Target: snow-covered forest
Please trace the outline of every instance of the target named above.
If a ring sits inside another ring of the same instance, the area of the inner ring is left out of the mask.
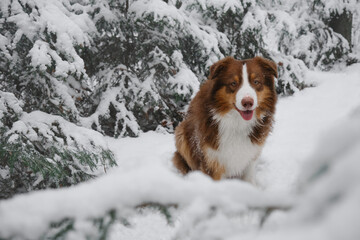
[[[354,0],[182,0],[0,0],[0,239],[277,239],[350,239],[360,239],[360,79],[360,0]],[[277,62],[279,75],[275,85],[279,98],[273,131],[264,148],[256,174],[257,187],[233,178],[215,182],[198,171],[183,177],[172,167],[171,158],[175,148],[173,131],[183,118],[189,103],[209,74],[209,66],[226,56],[242,59],[262,56]]]

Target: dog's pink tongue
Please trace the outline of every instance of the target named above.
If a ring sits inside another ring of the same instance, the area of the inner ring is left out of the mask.
[[[240,111],[240,113],[243,118],[243,119],[247,121],[252,119],[253,113],[254,112],[249,110],[247,111]]]

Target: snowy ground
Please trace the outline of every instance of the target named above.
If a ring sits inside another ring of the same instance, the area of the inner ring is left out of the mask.
[[[309,159],[317,147],[322,136],[334,126],[340,123],[345,119],[360,105],[360,64],[350,68],[345,72],[330,73],[320,72],[308,72],[307,81],[317,86],[297,93],[290,97],[280,98],[277,107],[274,129],[266,144],[260,159],[257,177],[260,186],[264,191],[284,194],[297,192],[297,183],[305,161]],[[125,138],[117,140],[109,139],[110,148],[115,152],[118,160],[119,167],[124,171],[134,168],[143,167],[156,163],[172,168],[170,160],[174,151],[174,135],[150,132],[142,134],[138,139]],[[166,225],[166,221],[156,212],[149,212],[132,220],[136,223],[134,228],[119,227],[114,233],[114,239],[159,239],[159,235],[164,237],[160,239],[168,239],[172,233],[171,227]]]
[[[306,161],[310,159],[319,144],[319,140],[328,134],[332,128],[344,122],[360,104],[360,64],[336,73],[308,72],[307,81],[315,83],[316,87],[306,89],[289,97],[279,99],[276,115],[276,123],[272,134],[269,138],[260,159],[257,176],[260,189],[256,189],[249,185],[238,180],[226,180],[219,182],[214,182],[202,174],[194,173],[184,178],[177,174],[171,164],[170,160],[174,151],[174,140],[171,134],[151,132],[141,134],[140,138],[125,138],[121,139],[105,138],[117,158],[118,168],[95,180],[67,189],[42,191],[19,196],[0,203],[0,231],[9,236],[21,232],[26,236],[37,236],[46,229],[43,222],[56,221],[69,216],[80,219],[101,214],[114,207],[125,212],[143,202],[179,203],[179,209],[170,209],[172,216],[171,224],[157,209],[137,210],[137,214],[129,214],[127,220],[131,223],[130,228],[119,223],[113,225],[110,234],[110,239],[171,239],[175,237],[179,239],[195,238],[210,239],[217,236],[223,239],[242,234],[250,240],[257,236],[266,239],[266,235],[256,235],[259,217],[256,211],[240,215],[233,214],[243,212],[246,206],[270,206],[274,203],[283,206],[293,202],[292,196],[296,195],[298,182],[302,177],[301,172]],[[210,206],[215,206],[223,210],[210,216],[208,212]],[[201,220],[211,218],[204,226]]]
[[[313,153],[319,144],[319,140],[335,126],[341,123],[350,116],[352,112],[360,105],[360,65],[354,65],[345,72],[332,73],[320,72],[308,72],[306,81],[315,83],[318,87],[309,88],[297,93],[293,96],[285,98],[281,98],[277,106],[274,130],[267,142],[261,157],[265,165],[258,176],[261,183],[267,191],[291,191],[296,190],[296,181],[299,176],[303,164]]]

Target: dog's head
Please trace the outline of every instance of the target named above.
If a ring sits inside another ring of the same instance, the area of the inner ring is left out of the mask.
[[[275,113],[276,94],[274,81],[274,77],[277,77],[277,66],[273,61],[260,57],[244,60],[236,60],[230,56],[217,62],[211,66],[209,80],[214,82],[212,92],[212,96],[216,113],[217,114],[223,115],[233,110],[237,111],[246,122],[253,119],[254,112],[257,118],[261,118],[269,114]]]

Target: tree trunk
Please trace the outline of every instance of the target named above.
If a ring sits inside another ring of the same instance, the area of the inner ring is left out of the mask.
[[[340,14],[336,12],[333,12],[329,21],[327,25],[330,27],[336,32],[340,34],[349,42],[349,46],[351,47],[352,43],[352,13],[344,9],[343,13]]]

